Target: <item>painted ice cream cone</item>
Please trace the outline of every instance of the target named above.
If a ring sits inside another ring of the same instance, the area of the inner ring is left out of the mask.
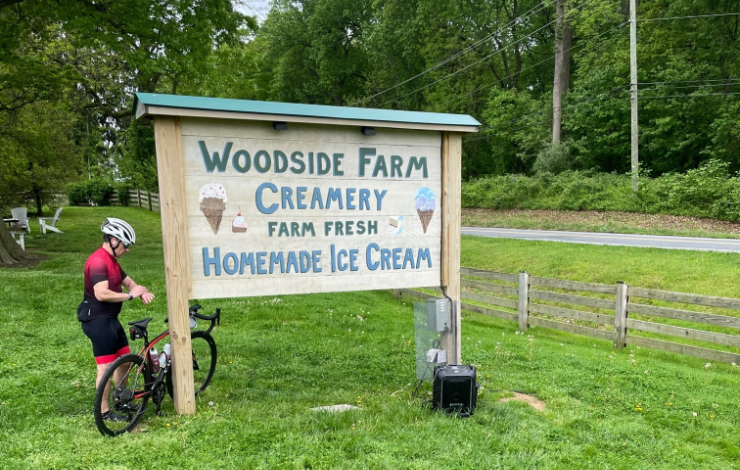
[[[426,233],[429,225],[433,217],[436,206],[436,197],[434,193],[430,188],[422,187],[417,191],[414,199],[417,212],[421,222],[424,234]]]
[[[208,184],[201,187],[199,195],[200,209],[204,214],[214,234],[217,234],[222,220],[223,213],[226,208],[225,203],[227,199],[224,187],[219,184]]]

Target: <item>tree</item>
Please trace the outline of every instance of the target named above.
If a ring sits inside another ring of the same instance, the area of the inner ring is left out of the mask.
[[[8,0],[0,2],[0,158],[5,169],[0,176],[0,213],[17,203],[21,193],[31,192],[39,212],[49,192],[58,190],[65,180],[81,177],[83,159],[89,158],[94,169],[109,166],[121,152],[120,133],[131,123],[133,91],[176,93],[179,87],[208,66],[210,56],[215,49],[225,44],[237,44],[240,38],[238,32],[246,17],[233,10],[230,0],[117,0],[113,2],[93,2],[86,0]],[[6,230],[0,232],[0,258],[7,261],[20,257]],[[128,153],[139,156],[146,153],[150,164],[154,160],[153,147],[144,147]],[[146,138],[129,139],[129,144],[149,143]],[[152,165],[144,165],[148,179],[152,176]]]
[[[370,0],[282,0],[277,2],[260,32],[263,38],[262,68],[272,76],[268,97],[275,100],[344,106],[348,98],[359,97],[367,78],[368,60],[363,44],[372,9]]]
[[[561,139],[562,121],[562,101],[564,101],[569,87],[570,79],[570,52],[571,48],[573,31],[570,25],[570,21],[567,17],[567,12],[565,6],[566,0],[557,0],[556,7],[555,59],[553,87],[553,107],[552,144],[559,144]]]

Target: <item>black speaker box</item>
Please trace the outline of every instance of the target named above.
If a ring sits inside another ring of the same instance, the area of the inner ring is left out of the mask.
[[[471,416],[476,408],[478,385],[476,381],[476,370],[474,366],[460,365],[447,365],[434,368],[435,372],[433,384],[433,401],[432,408],[443,410],[448,413],[464,417]]]

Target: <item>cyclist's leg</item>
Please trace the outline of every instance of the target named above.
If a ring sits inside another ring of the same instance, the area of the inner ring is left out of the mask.
[[[116,359],[130,352],[130,349],[128,345],[128,339],[124,330],[120,322],[116,319],[114,327],[117,335],[116,346]],[[125,387],[127,376],[127,367],[122,366],[114,372],[114,382]]]
[[[96,389],[106,371],[112,362],[119,357],[129,352],[128,342],[122,327],[116,318],[110,317],[103,317],[87,322],[81,324],[84,332],[91,340],[94,354],[97,366]],[[109,384],[106,384],[101,410],[104,413],[108,411],[108,404]],[[123,371],[116,371],[114,378],[116,383],[120,382],[125,376]]]

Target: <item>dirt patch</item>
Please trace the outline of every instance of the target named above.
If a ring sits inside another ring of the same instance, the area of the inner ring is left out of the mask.
[[[505,397],[500,399],[499,402],[502,403],[514,400],[523,402],[528,404],[533,407],[537,411],[544,411],[545,407],[545,403],[533,396],[525,394],[518,392],[512,392],[514,396]]]
[[[565,227],[569,230],[607,231],[611,229],[624,229],[685,231],[730,234],[740,236],[740,224],[710,219],[659,214],[650,214],[622,212],[576,211],[537,210],[498,210],[475,208],[464,208],[462,212],[462,225],[469,225],[487,227],[493,226],[515,228],[536,228],[556,230],[560,227]]]

